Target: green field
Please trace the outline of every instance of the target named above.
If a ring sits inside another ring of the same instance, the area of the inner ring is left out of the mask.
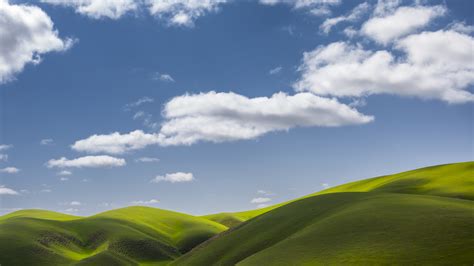
[[[429,167],[402,173],[363,180],[346,184],[315,193],[299,199],[262,209],[244,212],[215,214],[199,217],[147,207],[131,207],[114,210],[88,217],[80,217],[40,210],[26,210],[16,212],[0,217],[0,265],[68,265],[72,264],[93,265],[302,265],[472,265],[474,261],[474,168],[474,162]]]

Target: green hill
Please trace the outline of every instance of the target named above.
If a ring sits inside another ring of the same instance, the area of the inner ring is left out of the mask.
[[[318,195],[293,202],[254,218],[200,245],[173,263],[173,265],[357,265],[472,265],[474,258],[472,251],[474,244],[474,206],[473,201],[433,196],[368,192],[364,193],[349,192]]]
[[[147,207],[131,207],[113,210],[88,217],[81,217],[40,210],[25,210],[12,213],[0,217],[0,265],[8,265],[198,265],[385,265],[389,264],[410,265],[473,265],[474,255],[471,250],[474,245],[474,162],[429,167],[392,175],[383,176],[349,183],[312,194],[302,198],[261,209],[244,212],[215,214],[201,217]]]
[[[342,192],[388,192],[410,194],[417,194],[443,196],[465,199],[474,200],[474,162],[466,162],[462,163],[458,163],[434,166],[414,170],[395,174],[382,176],[348,183],[308,195],[303,198],[329,193]],[[291,201],[278,204],[261,209],[231,213],[222,213],[203,216],[203,217],[226,225],[230,227],[237,225],[242,222],[299,199],[296,199]]]
[[[140,263],[165,263],[175,259],[203,241],[227,229],[225,226],[202,218],[175,212],[145,207],[130,207],[106,212],[86,218],[70,216],[47,211],[33,210],[26,210],[13,213],[0,218],[0,265],[61,265],[75,263],[90,265],[132,265]]]

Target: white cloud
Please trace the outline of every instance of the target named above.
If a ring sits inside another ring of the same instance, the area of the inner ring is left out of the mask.
[[[285,4],[293,6],[295,9],[312,7],[320,5],[337,5],[341,3],[341,0],[261,0],[259,1],[261,4],[268,5]]]
[[[331,15],[332,12],[328,6],[319,6],[321,7],[312,8],[310,11],[311,14],[318,17],[322,17]]]
[[[141,105],[146,103],[150,103],[154,102],[154,99],[149,97],[145,96],[132,103],[130,103],[125,105],[125,110],[130,110],[131,108],[141,106]]]
[[[180,182],[189,182],[195,180],[195,179],[192,173],[176,172],[177,173],[173,173],[167,174],[163,176],[157,176],[153,179],[151,181],[152,183],[165,182],[177,183]]]
[[[374,10],[374,15],[377,16],[385,16],[394,12],[397,7],[402,3],[400,3],[401,1],[399,0],[378,0]]]
[[[174,78],[169,74],[163,73],[164,74],[156,73],[154,77],[152,78],[155,80],[159,80],[165,82],[175,82]]]
[[[396,9],[394,13],[381,17],[377,16],[372,18],[363,24],[361,31],[363,34],[382,44],[387,44],[396,39],[402,36],[404,36],[417,30],[429,24],[432,20],[445,14],[447,10],[442,6],[417,6],[411,7],[403,6]]]
[[[124,166],[127,162],[121,158],[117,158],[105,155],[101,155],[99,156],[85,156],[70,160],[64,157],[57,159],[53,159],[49,160],[46,164],[48,168],[66,168],[73,167],[77,168],[88,167],[94,168],[105,167],[117,167]]]
[[[321,186],[325,189],[329,188],[331,186],[327,183],[322,183]]]
[[[261,204],[262,203],[270,202],[273,199],[266,197],[256,197],[258,198],[253,198],[251,201],[251,203]]]
[[[219,6],[227,2],[227,0],[147,0],[147,2],[150,14],[166,20],[169,24],[173,25],[184,26],[193,26],[196,19],[210,12],[214,12],[218,10]]]
[[[52,191],[52,189],[43,189],[39,192],[46,193],[51,193]]]
[[[0,144],[0,151],[8,150],[9,149],[13,147],[12,145]]]
[[[49,145],[53,143],[53,139],[42,139],[40,142],[41,145]]]
[[[2,185],[0,185],[0,195],[16,195],[20,194],[18,192],[14,190],[9,188]]]
[[[65,177],[60,177],[60,181],[63,181],[64,182],[69,180],[69,178]]]
[[[365,2],[358,5],[351,10],[348,14],[344,16],[340,16],[332,18],[327,19],[320,25],[320,29],[326,34],[330,32],[332,28],[333,27],[342,22],[351,22],[356,21],[362,17],[365,13],[369,11],[370,5]]]
[[[0,154],[0,162],[3,161],[5,162],[8,161],[8,155],[6,154]]]
[[[58,51],[64,51],[73,45],[73,40],[69,39],[62,39],[58,36],[58,32],[54,28],[52,20],[43,10],[36,6],[23,4],[11,4],[6,0],[0,0],[0,30],[1,34],[0,43],[0,84],[8,81],[14,78],[14,75],[22,71],[26,64],[37,64],[41,62],[41,55],[49,52]]]
[[[343,31],[343,32],[348,38],[352,38],[358,35],[359,34],[358,30],[357,30],[350,26],[350,27],[345,28]]]
[[[70,213],[75,213],[79,212],[79,209],[75,208],[68,208],[64,210],[63,211],[63,212]]]
[[[300,70],[303,76],[294,84],[295,89],[302,91],[307,90],[319,95],[330,95],[340,97],[348,96],[357,97],[375,94],[391,94],[405,96],[413,96],[425,99],[437,99],[452,103],[462,103],[474,100],[474,95],[468,91],[468,87],[474,83],[474,69],[472,47],[474,47],[474,38],[452,31],[437,31],[411,35],[396,42],[395,47],[403,55],[396,55],[384,50],[380,51],[365,50],[359,46],[338,42],[323,46],[305,54]]]
[[[78,206],[82,205],[82,203],[78,201],[71,201],[69,204],[69,205],[74,206]]]
[[[453,31],[459,32],[460,33],[469,34],[474,33],[474,26],[472,25],[468,25],[464,22],[453,22],[455,23],[451,23],[448,28]]]
[[[289,130],[294,127],[305,127],[322,126],[327,127],[368,123],[374,119],[370,116],[366,116],[334,99],[323,98],[309,93],[299,93],[291,96],[281,92],[268,97],[249,98],[235,93],[219,93],[211,92],[176,97],[166,104],[163,113],[166,119],[161,128],[158,142],[162,145],[190,145],[200,141],[222,142],[256,138],[269,132]]]
[[[72,172],[67,170],[63,170],[59,172],[58,171],[57,175],[62,176],[67,176],[72,175]]]
[[[257,194],[265,195],[268,196],[275,195],[275,193],[269,191],[263,190],[257,190]]]
[[[139,1],[131,0],[41,0],[41,2],[50,4],[57,5],[65,6],[74,8],[76,12],[87,16],[95,19],[108,18],[113,19],[117,19],[129,12],[137,10]]]
[[[149,200],[142,200],[132,201],[131,204],[136,205],[153,205],[159,203],[159,200],[153,199]]]
[[[264,208],[269,206],[269,204],[268,204],[262,203],[264,204],[259,204],[258,203],[257,208],[261,209],[259,208]]]
[[[279,67],[276,67],[270,70],[269,73],[270,75],[274,75],[280,73],[283,68],[281,66],[277,66]]]
[[[0,169],[0,173],[14,174],[20,172],[20,169],[19,169],[15,167],[5,167],[7,168]]]
[[[160,160],[160,159],[152,157],[140,157],[142,158],[138,158],[134,161],[139,162],[148,163],[155,162],[159,162]]]
[[[126,152],[135,150],[142,149],[149,145],[155,145],[159,144],[162,138],[159,134],[155,133],[151,134],[145,133],[140,130],[136,130],[126,134],[121,134],[117,132],[111,134],[105,135],[93,135],[85,139],[77,141],[72,145],[72,149],[79,151],[85,152],[94,153],[104,152],[112,154],[121,154]]]
[[[143,111],[139,111],[135,113],[133,117],[134,120],[141,120],[144,126],[145,126],[153,130],[159,129],[159,124],[153,121],[153,118],[151,114]]]
[[[76,141],[72,146],[73,150],[94,153],[104,152],[114,154],[119,154],[144,148],[150,145],[190,145],[200,141],[218,142],[253,139],[270,132],[288,130],[294,127],[310,127],[317,126],[330,127],[348,125],[364,124],[372,121],[373,117],[364,115],[352,108],[333,99],[324,98],[308,93],[299,93],[291,96],[281,92],[269,97],[248,98],[231,92],[227,93],[212,92],[179,96],[174,98],[165,105],[163,112],[165,119],[159,133],[145,133],[139,129],[126,134],[114,133],[106,135],[94,135],[82,140]]]

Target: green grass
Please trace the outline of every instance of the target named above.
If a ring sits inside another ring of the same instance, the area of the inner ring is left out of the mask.
[[[110,211],[84,218],[59,214],[54,212],[35,210],[26,210],[13,213],[0,218],[0,264],[5,265],[55,265],[68,264],[80,262],[86,265],[109,265],[154,264],[170,262],[200,243],[228,228],[224,226],[202,218],[175,212],[145,207],[129,207]]]
[[[463,163],[457,163],[427,167],[401,173],[377,177],[353,182],[331,188],[311,194],[301,198],[259,209],[247,211],[230,213],[221,213],[203,216],[203,217],[226,225],[230,227],[238,225],[239,223],[265,213],[269,211],[300,199],[328,193],[343,192],[388,192],[410,194],[417,194],[443,196],[465,199],[474,200],[474,162],[465,162]],[[230,224],[226,221],[232,221]]]
[[[243,212],[214,214],[200,217],[148,207],[131,207],[113,210],[88,217],[81,217],[40,210],[22,210],[0,217],[0,265],[7,265],[198,265],[385,265],[389,264],[410,265],[472,265],[474,258],[471,248],[474,244],[474,162],[469,162],[423,168],[411,171],[353,182],[318,192],[302,198],[261,209]]]
[[[369,192],[365,193],[348,192],[314,196],[293,202],[250,220],[202,244],[173,263],[173,265],[357,265],[385,265],[389,264],[410,265],[472,265],[474,254],[471,249],[474,244],[474,206],[473,201],[433,196]]]

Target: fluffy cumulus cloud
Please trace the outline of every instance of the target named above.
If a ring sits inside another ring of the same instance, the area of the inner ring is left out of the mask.
[[[12,174],[16,174],[16,173],[20,172],[20,169],[19,169],[15,167],[7,167],[0,169],[0,173]]]
[[[72,149],[83,152],[94,153],[104,152],[112,154],[119,154],[135,150],[142,149],[149,145],[156,145],[160,143],[162,138],[158,133],[146,133],[140,130],[136,130],[126,134],[121,134],[117,132],[104,135],[93,135],[85,139],[77,141],[72,145]]]
[[[96,19],[104,18],[117,19],[123,16],[128,12],[132,11],[137,10],[139,1],[131,0],[41,0],[41,2],[50,4],[57,5],[65,6],[74,8],[76,12],[87,16]]]
[[[165,119],[158,133],[148,133],[138,130],[123,134],[117,132],[104,135],[93,135],[85,139],[76,141],[72,146],[73,150],[94,153],[104,152],[114,154],[119,154],[144,148],[150,145],[190,145],[200,141],[221,142],[248,139],[253,139],[270,132],[288,130],[294,127],[309,127],[318,126],[327,127],[362,124],[373,121],[373,117],[364,115],[352,108],[333,99],[320,97],[310,93],[300,93],[293,95],[282,93],[277,93],[270,97],[249,98],[235,93],[220,93],[212,92],[179,96],[174,98],[165,105],[163,113]]]
[[[69,39],[61,39],[50,18],[43,10],[36,6],[23,4],[12,4],[5,0],[0,0],[0,31],[1,35],[0,42],[0,84],[8,81],[14,78],[14,75],[22,71],[26,64],[37,64],[41,62],[41,56],[46,53],[56,51],[65,51],[73,44],[73,40]]]
[[[18,195],[20,194],[16,191],[10,188],[6,187],[2,185],[0,185],[0,195]]]
[[[474,60],[472,50],[474,46],[474,38],[467,35],[450,30],[440,30],[435,32],[425,32],[410,35],[396,41],[394,46],[399,55],[387,50],[374,51],[365,49],[359,45],[350,44],[345,42],[338,42],[323,46],[304,54],[303,62],[300,68],[302,75],[293,86],[300,91],[310,91],[319,95],[330,95],[339,97],[348,96],[362,96],[381,93],[408,96],[413,96],[425,99],[437,99],[452,103],[461,103],[473,101],[474,95],[467,90],[474,82]]]
[[[444,6],[403,6],[388,14],[384,11],[382,16],[375,16],[363,24],[361,30],[364,35],[382,44],[386,44],[397,38],[413,32],[429,24],[434,18],[442,16],[447,12]]]
[[[0,162],[3,161],[8,161],[8,155],[6,154],[0,154]]]
[[[189,145],[201,141],[219,142],[246,139],[252,139],[273,131],[289,130],[294,127],[303,127],[322,126],[326,127],[369,123],[373,117],[366,116],[334,99],[323,98],[309,93],[302,93],[290,95],[281,92],[268,97],[249,98],[235,93],[219,93],[211,91],[211,92],[176,97],[166,104],[163,113],[166,119],[160,131],[162,145]]]
[[[175,173],[169,173],[165,175],[161,175],[157,176],[150,181],[150,182],[154,183],[165,182],[175,183],[188,182],[195,180],[195,179],[192,173],[177,172]]]
[[[126,165],[125,159],[112,157],[105,155],[101,155],[97,156],[87,156],[81,157],[74,159],[68,159],[64,157],[57,159],[53,159],[49,160],[46,164],[48,168],[82,168],[86,167],[90,168],[111,167],[118,167]]]

